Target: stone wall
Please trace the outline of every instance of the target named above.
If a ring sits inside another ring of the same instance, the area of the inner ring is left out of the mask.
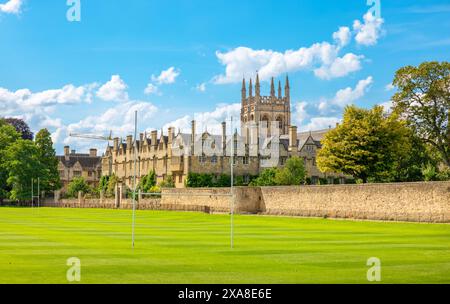
[[[310,186],[290,187],[261,187],[262,197],[259,211],[266,214],[343,218],[424,222],[450,222],[450,182],[432,182],[428,183],[404,183],[382,184],[347,185]]]

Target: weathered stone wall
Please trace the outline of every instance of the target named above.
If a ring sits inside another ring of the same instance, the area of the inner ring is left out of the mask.
[[[344,218],[425,222],[450,222],[450,182],[431,182],[429,183],[404,183],[382,184],[348,185],[311,186],[289,187],[262,187],[261,212],[266,214]]]

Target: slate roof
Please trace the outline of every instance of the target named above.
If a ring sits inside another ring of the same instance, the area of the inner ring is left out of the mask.
[[[69,168],[73,166],[76,162],[79,162],[82,167],[85,168],[90,168],[95,169],[100,166],[101,166],[101,156],[93,157],[88,154],[69,154],[68,160],[64,155],[62,156],[57,156],[58,159],[64,166]]]

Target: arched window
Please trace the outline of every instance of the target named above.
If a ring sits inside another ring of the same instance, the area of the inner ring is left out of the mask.
[[[280,116],[278,116],[276,120],[278,123],[278,127],[279,129],[283,129],[283,118]]]

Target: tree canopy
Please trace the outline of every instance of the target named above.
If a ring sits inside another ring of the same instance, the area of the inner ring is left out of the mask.
[[[28,125],[24,120],[16,118],[4,118],[5,122],[10,125],[14,127],[19,134],[21,135],[22,139],[29,140],[33,140],[33,134],[30,129]]]
[[[424,62],[417,67],[411,66],[407,66],[399,69],[396,73],[393,83],[398,88],[398,92],[392,97],[394,110],[400,113],[408,122],[422,140],[436,149],[441,157],[441,161],[450,166],[450,67],[450,62]]]
[[[405,122],[399,119],[397,114],[384,115],[383,107],[377,106],[370,110],[358,108],[355,106],[347,106],[344,112],[343,123],[327,133],[322,142],[322,148],[318,151],[317,162],[319,169],[323,172],[335,172],[342,173],[356,177],[364,182],[371,181],[388,181],[392,176],[392,172],[399,160],[404,158],[411,149],[411,143],[408,139],[409,130]]]

